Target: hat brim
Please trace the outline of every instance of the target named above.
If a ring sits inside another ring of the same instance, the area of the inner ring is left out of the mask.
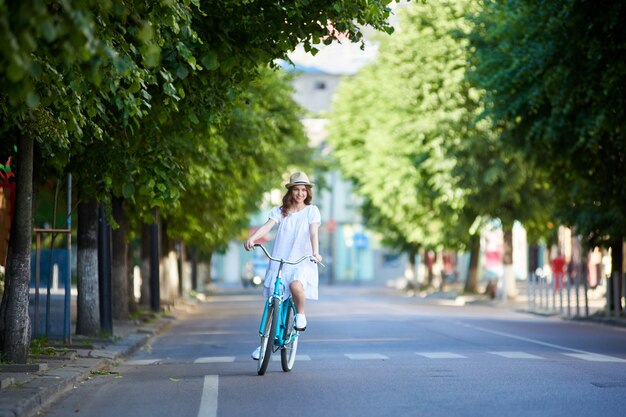
[[[314,183],[302,182],[292,182],[294,183],[289,183],[284,186],[287,188],[289,188],[296,185],[303,185],[313,187],[316,185]]]

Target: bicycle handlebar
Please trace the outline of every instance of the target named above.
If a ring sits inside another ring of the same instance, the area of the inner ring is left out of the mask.
[[[286,264],[295,265],[303,261],[303,260],[311,258],[316,259],[316,258],[311,255],[307,255],[302,257],[298,260],[293,262],[282,259],[278,259],[271,256],[264,246],[261,244],[256,243],[253,247],[259,247],[263,250],[265,254],[269,259],[277,262],[281,262]],[[315,262],[322,266],[322,268],[326,266],[322,263],[316,260]]]

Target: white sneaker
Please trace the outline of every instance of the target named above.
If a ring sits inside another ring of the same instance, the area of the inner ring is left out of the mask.
[[[295,317],[295,323],[294,328],[299,331],[303,331],[306,330],[307,322],[305,315],[303,314],[298,313]]]
[[[261,346],[259,346],[252,352],[251,356],[253,360],[259,360],[260,356],[260,354]]]

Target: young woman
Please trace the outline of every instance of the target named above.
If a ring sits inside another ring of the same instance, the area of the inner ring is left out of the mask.
[[[285,285],[285,298],[291,293],[296,309],[295,328],[300,331],[305,331],[307,324],[305,313],[305,299],[317,300],[318,296],[318,274],[317,263],[322,261],[319,251],[318,231],[321,221],[319,209],[311,203],[313,197],[312,188],[314,184],[310,183],[306,174],[302,172],[297,172],[291,175],[290,180],[286,185],[287,191],[283,198],[283,206],[276,207],[271,210],[267,222],[251,235],[244,244],[245,249],[249,251],[253,248],[255,241],[266,235],[274,226],[279,225],[277,231],[272,252],[273,257],[289,260],[297,260],[303,256],[310,255],[314,257],[310,262],[303,262],[297,265],[283,265],[282,278]],[[273,287],[278,267],[278,263],[270,261],[265,277],[264,286],[264,296],[268,296],[274,291]],[[260,347],[252,353],[253,359],[259,360]]]

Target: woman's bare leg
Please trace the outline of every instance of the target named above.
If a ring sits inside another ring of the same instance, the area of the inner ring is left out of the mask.
[[[295,280],[290,283],[290,288],[292,296],[296,310],[296,312],[300,314],[304,314],[305,301],[305,297],[304,288],[300,281]]]

